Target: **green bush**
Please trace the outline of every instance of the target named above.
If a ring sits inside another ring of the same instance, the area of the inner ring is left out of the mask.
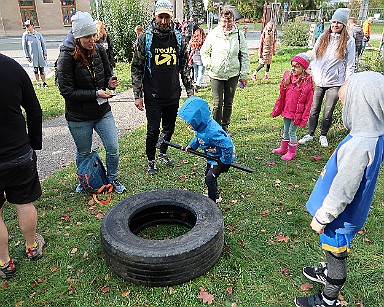
[[[136,39],[136,35],[134,31],[135,26],[142,25],[144,29],[150,19],[150,12],[152,12],[152,8],[150,8],[148,4],[144,6],[142,1],[130,0],[111,0],[104,3],[103,16],[102,20],[105,20],[108,26],[108,32],[112,39],[117,61],[128,61],[132,59],[133,43]]]
[[[381,51],[377,51],[375,50],[376,51],[366,52],[364,54],[363,62],[362,64],[359,68],[360,71],[375,71],[384,74],[384,59],[382,59]]]
[[[298,21],[292,21],[294,22],[289,22],[284,25],[282,29],[283,33],[282,40],[285,45],[290,46],[304,47],[308,46],[308,42],[309,24],[304,22]]]

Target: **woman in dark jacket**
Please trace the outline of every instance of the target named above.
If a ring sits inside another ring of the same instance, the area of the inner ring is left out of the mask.
[[[68,126],[77,148],[76,162],[77,166],[88,156],[92,148],[92,135],[94,130],[98,133],[106,150],[106,159],[107,175],[116,192],[123,193],[126,189],[117,178],[118,172],[119,155],[117,129],[108,99],[112,97],[105,89],[114,89],[118,84],[117,78],[112,76],[107,56],[104,47],[95,43],[96,27],[90,14],[78,11],[72,18],[72,30],[65,39],[60,49],[57,65],[57,77],[60,93],[64,97],[66,106],[65,115]],[[82,189],[79,184],[75,190],[82,193]]]

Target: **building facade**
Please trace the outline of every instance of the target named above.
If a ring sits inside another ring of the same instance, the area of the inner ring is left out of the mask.
[[[71,26],[70,17],[78,10],[90,12],[91,8],[90,4],[91,0],[1,0],[0,13],[0,36],[18,36],[25,30],[24,21],[28,19],[33,21],[37,29],[45,34],[66,34]]]
[[[45,35],[63,35],[67,34],[71,26],[71,17],[77,10],[82,11],[91,12],[91,5],[95,5],[104,0],[1,0],[0,13],[0,36],[19,36],[25,30],[24,21],[28,19],[32,20],[37,30]],[[183,20],[183,1],[170,0],[173,2],[175,12],[173,16]]]

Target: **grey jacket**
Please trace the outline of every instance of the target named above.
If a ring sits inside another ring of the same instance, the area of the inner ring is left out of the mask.
[[[22,46],[26,57],[31,58],[33,67],[46,67],[46,61],[44,60],[44,56],[47,56],[47,51],[44,37],[40,33],[36,31],[32,34],[28,31],[24,31],[22,38]]]

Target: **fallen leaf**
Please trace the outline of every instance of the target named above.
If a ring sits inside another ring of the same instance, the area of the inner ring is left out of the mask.
[[[286,268],[283,268],[282,271],[283,274],[286,275],[290,275],[291,271],[290,273],[290,269]]]
[[[177,292],[174,288],[170,287],[169,286],[169,290],[168,288],[170,294],[172,295],[173,294]]]
[[[101,219],[105,216],[103,215],[105,214],[99,213],[98,214],[97,213],[95,217],[99,219]]]
[[[322,158],[322,156],[318,156],[314,155],[315,156],[310,156],[316,161],[320,161]]]
[[[74,294],[76,292],[76,288],[74,286],[70,285],[68,288],[68,295]]]
[[[89,254],[86,252],[84,252],[83,257],[84,258],[88,258]]]
[[[90,206],[93,206],[95,203],[96,202],[92,199],[91,198],[88,202],[89,207]]]
[[[228,286],[226,290],[227,293],[231,295],[232,293],[233,295],[233,287],[232,286]]]
[[[61,219],[66,221],[70,221],[70,215],[68,213],[64,213],[61,218]]]
[[[268,215],[270,211],[269,210],[265,210],[263,211],[262,211],[261,215],[262,213],[262,216]]]
[[[214,299],[214,296],[206,291],[204,288],[200,287],[200,292],[198,296],[198,299],[201,299],[203,303],[208,304],[212,304]]]
[[[272,166],[276,164],[276,163],[271,161],[267,161],[265,164],[265,165],[270,166]]]
[[[36,293],[37,292],[34,292],[30,294],[29,297],[30,298],[31,298],[35,297]]]
[[[21,307],[24,301],[19,301],[21,302],[16,303],[15,307]]]
[[[259,231],[264,233],[268,231],[265,229],[262,229]]]
[[[235,229],[235,227],[231,225],[227,225],[226,228],[231,231],[234,231]]]
[[[110,291],[110,287],[108,285],[104,285],[101,289],[100,291],[104,294],[109,292]]]
[[[280,233],[276,236],[277,241],[278,241],[282,242],[280,241],[288,242],[289,240],[289,236],[285,236]]]
[[[128,289],[126,290],[121,293],[121,297],[124,298],[128,296],[130,293],[132,291]]]
[[[304,283],[306,284],[302,284],[300,287],[300,290],[303,291],[307,291],[313,288],[313,284],[308,283]]]
[[[3,289],[7,289],[9,286],[8,281],[5,281],[2,286]]]
[[[78,249],[77,248],[73,248],[70,253],[72,255],[74,255],[77,251]]]

